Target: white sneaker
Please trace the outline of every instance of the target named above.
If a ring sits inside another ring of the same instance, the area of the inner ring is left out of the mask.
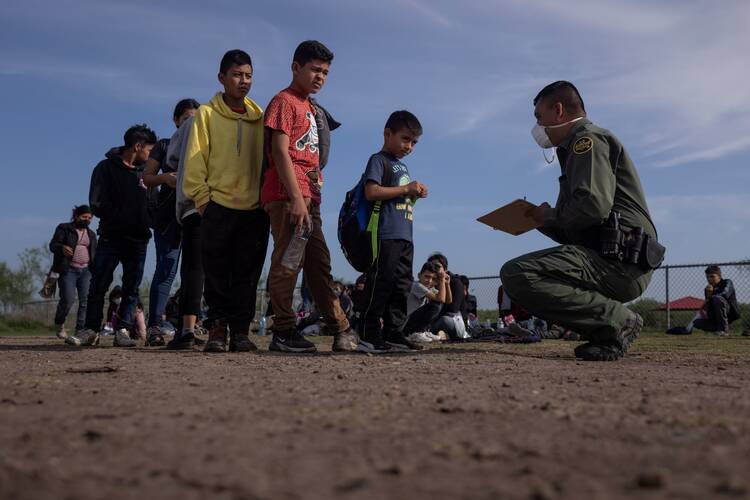
[[[426,331],[424,332],[415,332],[409,335],[407,339],[412,342],[423,343],[428,343],[438,341],[441,339],[436,335],[435,335],[430,332]]]

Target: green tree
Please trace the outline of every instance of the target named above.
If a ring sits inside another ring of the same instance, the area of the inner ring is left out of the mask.
[[[44,280],[49,269],[51,254],[45,246],[24,249],[19,255],[19,269],[13,270],[4,262],[0,262],[0,302],[3,312],[8,312],[33,297],[34,292],[38,290]]]

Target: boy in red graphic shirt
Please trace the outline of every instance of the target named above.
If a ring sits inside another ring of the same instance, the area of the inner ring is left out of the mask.
[[[304,271],[314,300],[328,328],[335,334],[333,351],[356,351],[358,339],[356,333],[352,330],[333,290],[329,249],[323,236],[320,212],[322,177],[320,169],[318,126],[316,120],[316,108],[309,96],[320,91],[326,80],[334,54],[319,41],[304,41],[295,50],[292,66],[293,79],[289,87],[278,93],[267,106],[264,120],[266,137],[265,145],[269,166],[265,174],[261,197],[261,202],[270,217],[274,246],[268,280],[270,297],[275,313],[273,336],[269,350],[299,353],[316,351],[315,345],[306,340],[296,329],[296,317],[292,306],[293,294],[299,270],[290,270],[282,265],[283,255],[296,231],[307,227],[310,232],[300,266]]]

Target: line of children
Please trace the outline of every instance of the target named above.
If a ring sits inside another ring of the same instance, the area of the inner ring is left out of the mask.
[[[254,72],[250,55],[240,50],[230,50],[221,60],[218,78],[224,89],[202,106],[185,105],[175,123],[179,128],[171,148],[154,158],[145,176],[137,176],[135,167],[148,160],[157,136],[143,125],[131,128],[125,136],[125,147],[108,154],[108,160],[96,167],[92,180],[91,206],[99,218],[100,248],[92,267],[92,291],[85,329],[68,341],[75,345],[94,345],[98,340],[104,294],[110,285],[116,264],[124,263],[123,298],[119,312],[115,346],[133,346],[133,311],[143,270],[147,241],[150,237],[144,180],[153,185],[177,186],[177,217],[184,225],[183,242],[185,253],[181,275],[187,296],[181,302],[186,321],[167,348],[190,349],[196,343],[193,327],[197,313],[189,304],[200,304],[200,286],[208,306],[206,352],[248,351],[257,349],[248,336],[255,308],[256,290],[266,255],[269,231],[274,239],[268,282],[275,318],[270,350],[299,353],[317,350],[297,330],[292,301],[299,271],[304,270],[310,292],[334,340],[332,350],[376,352],[419,348],[402,335],[407,316],[407,297],[412,285],[412,224],[414,203],[428,194],[427,186],[410,179],[408,170],[401,160],[412,151],[423,131],[418,119],[406,110],[393,113],[385,124],[383,149],[369,159],[366,171],[366,199],[383,201],[379,232],[380,252],[368,274],[361,301],[366,305],[361,321],[362,338],[353,330],[333,288],[329,250],[323,235],[320,211],[323,168],[327,160],[331,131],[339,125],[311,96],[321,90],[327,79],[334,54],[319,41],[304,41],[294,50],[291,84],[272,98],[265,113],[249,96]],[[282,265],[282,257],[296,231],[307,230],[309,234],[299,269],[291,270]],[[158,326],[159,311],[149,326]],[[177,243],[169,241],[168,248],[180,248]]]

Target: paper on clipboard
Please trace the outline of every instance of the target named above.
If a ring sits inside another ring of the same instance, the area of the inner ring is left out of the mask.
[[[537,206],[523,199],[517,199],[489,213],[478,218],[477,220],[495,229],[503,231],[513,235],[519,235],[541,226],[534,219],[526,215],[529,210]]]

